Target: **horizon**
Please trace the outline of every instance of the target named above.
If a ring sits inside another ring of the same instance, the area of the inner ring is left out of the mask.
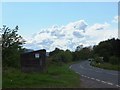
[[[82,45],[85,46],[83,47],[96,45],[101,41],[113,38],[118,38],[118,3],[116,2],[101,2],[103,3],[97,2],[85,2],[87,3],[80,2],[76,2],[72,3],[68,2],[61,2],[63,3],[57,2],[44,2],[46,3],[40,2],[31,2],[33,3],[28,2],[12,3],[5,2],[2,4],[2,8],[3,24],[4,24],[11,28],[13,28],[17,25],[19,26],[19,30],[18,33],[27,41],[25,46],[24,44],[25,48],[37,50],[42,49],[46,49],[48,53],[48,51],[53,51],[56,47],[64,50],[68,49],[72,51],[74,51],[78,45]]]

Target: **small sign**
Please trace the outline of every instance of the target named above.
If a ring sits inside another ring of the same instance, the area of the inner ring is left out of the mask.
[[[35,56],[35,58],[39,58],[40,57],[38,53],[36,53]]]

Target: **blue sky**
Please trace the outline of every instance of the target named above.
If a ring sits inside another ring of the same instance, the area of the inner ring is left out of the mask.
[[[24,36],[26,37],[29,36],[29,37],[36,33],[41,32],[41,29],[44,29],[52,27],[53,25],[64,26],[71,22],[75,22],[81,20],[85,20],[83,21],[87,22],[88,26],[92,26],[93,25],[96,23],[102,23],[102,24],[106,22],[112,25],[111,28],[116,28],[117,26],[117,24],[116,23],[112,23],[113,18],[118,15],[118,3],[116,2],[108,2],[110,3],[104,2],[103,3],[97,2],[95,3],[91,2],[81,3],[83,2],[70,3],[66,2],[62,3],[58,2],[44,2],[46,3],[38,2],[17,2],[12,3],[14,2],[9,3],[7,2],[2,4],[2,14],[3,24],[4,24],[12,28],[16,26],[17,25],[19,25],[20,28],[19,33]]]
[[[97,3],[61,3],[37,3],[39,2],[32,3],[26,2],[16,3],[18,2],[14,3],[10,2],[12,3],[3,3],[3,24],[5,24],[11,27],[11,26],[13,27],[18,24],[21,29],[20,33],[24,35],[32,34],[33,33],[39,30],[41,29],[39,28],[44,28],[49,27],[55,24],[60,25],[64,25],[70,22],[77,21],[75,20],[83,19],[90,23],[91,24],[98,22],[100,23],[105,21],[109,21],[108,22],[113,19],[114,16],[117,15],[117,3]],[[29,34],[28,32],[29,30]]]

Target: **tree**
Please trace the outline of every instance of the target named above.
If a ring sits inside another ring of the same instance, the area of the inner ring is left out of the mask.
[[[58,49],[57,47],[54,51],[50,52],[50,56],[54,62],[55,62],[59,64],[71,62],[73,58],[72,53],[70,50],[66,50],[66,51]]]
[[[79,50],[78,48],[79,46],[75,49],[77,50],[73,53],[74,58],[73,56],[74,59],[72,60],[85,60],[92,57],[92,51],[91,47],[85,47]]]
[[[56,49],[48,54],[51,56],[52,56],[60,52],[61,50],[58,48],[54,48]]]
[[[20,53],[22,49],[22,44],[26,43],[25,42],[21,36],[17,34],[18,28],[18,26],[17,26],[13,29],[8,29],[10,28],[4,25],[3,26],[2,30],[1,28],[2,34],[2,58],[3,62],[2,60],[3,64],[3,68],[4,66],[7,67],[5,66],[17,67],[19,65],[19,61]]]
[[[120,64],[119,58],[115,56],[111,56],[109,59],[109,62],[114,65],[116,64]]]
[[[80,51],[83,47],[83,45],[78,45],[80,46],[77,46],[75,51]]]
[[[120,50],[120,40],[118,39],[112,38],[114,39],[109,39],[101,42],[96,46],[94,46],[93,51],[94,49],[94,54],[98,54],[98,56],[103,57],[104,62],[107,62],[112,63],[110,62],[115,63],[117,64],[116,61],[117,59],[115,58],[120,58],[120,52],[119,54]],[[115,57],[110,57],[113,56]]]

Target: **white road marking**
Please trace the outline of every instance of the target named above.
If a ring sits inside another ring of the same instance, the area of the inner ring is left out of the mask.
[[[104,83],[110,85],[115,85],[113,83],[108,82],[97,79],[88,77],[89,76],[81,75],[83,77],[89,78],[93,80],[97,80],[96,81]],[[115,86],[120,87],[119,85],[117,85]],[[77,71],[76,73],[78,73]]]
[[[96,79],[96,81],[101,81],[98,79]]]
[[[115,85],[118,87],[120,87],[120,85]]]
[[[85,75],[80,75],[83,77]]]
[[[112,83],[108,83],[106,84],[113,85],[113,83]]]
[[[91,77],[86,77],[89,78]]]
[[[95,80],[95,78],[90,78],[93,80]]]
[[[120,85],[116,85],[110,82],[105,81],[101,80],[91,77],[89,77],[85,75],[80,75],[83,77],[97,81],[105,84],[112,85],[117,86],[115,87],[120,87]],[[79,67],[85,69],[86,70],[90,70],[91,72],[91,70],[95,72],[103,73],[105,73],[103,71],[105,70],[103,69],[97,68],[97,69],[94,67],[89,66],[92,67],[88,69],[84,67],[81,65],[79,65]],[[106,74],[117,75],[119,74],[110,73],[106,72]],[[71,65],[69,68],[71,68],[73,66]],[[79,74],[81,73],[77,72],[75,72]]]
[[[88,76],[83,76],[86,77]]]
[[[108,82],[102,81],[100,82],[105,83],[106,83]]]

